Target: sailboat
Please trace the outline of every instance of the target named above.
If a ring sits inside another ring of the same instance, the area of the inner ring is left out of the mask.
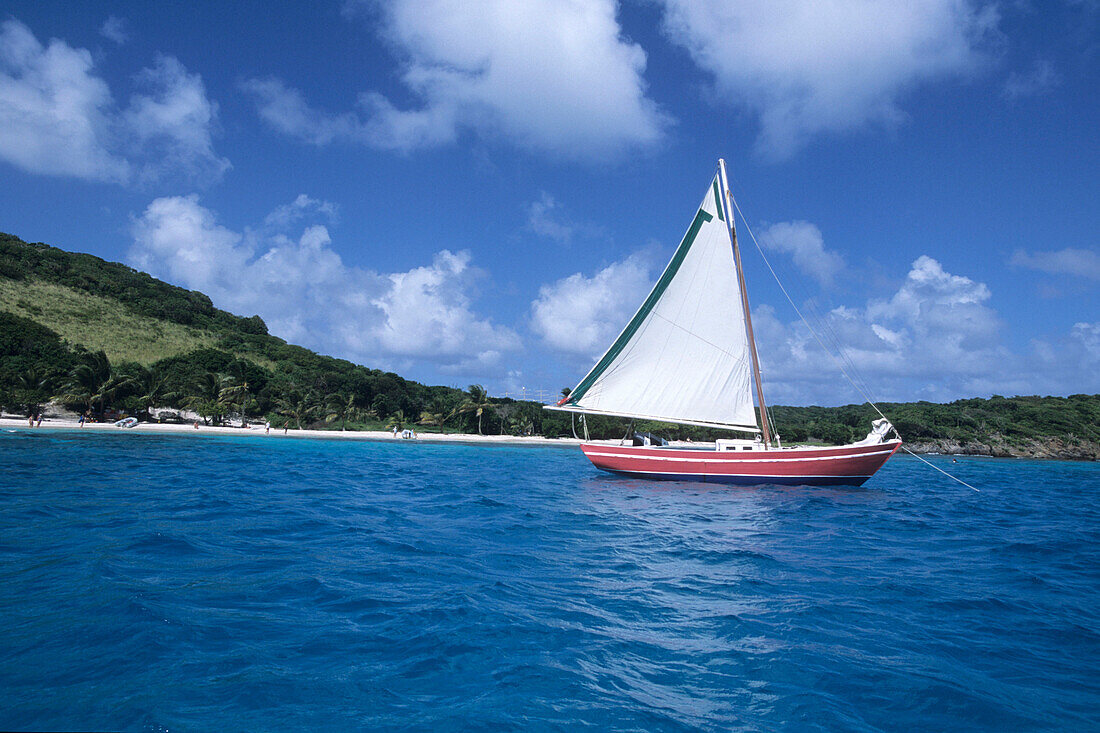
[[[866,439],[845,446],[783,446],[769,423],[740,254],[724,160],[719,160],[718,169],[668,266],[634,316],[598,362],[567,396],[547,409],[717,428],[752,434],[752,438],[717,439],[713,446],[669,447],[647,437],[635,438],[630,446],[588,442],[581,442],[582,451],[598,469],[640,478],[748,485],[862,485],[900,448],[902,441],[886,418],[874,421]]]

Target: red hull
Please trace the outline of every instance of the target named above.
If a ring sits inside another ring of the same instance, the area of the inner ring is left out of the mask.
[[[781,484],[788,485],[861,485],[877,471],[901,445],[901,440],[891,440],[876,445],[741,451],[730,451],[582,444],[581,449],[598,469],[649,479],[699,481],[743,485]]]

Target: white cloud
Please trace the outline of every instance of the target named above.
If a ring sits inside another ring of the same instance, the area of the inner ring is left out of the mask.
[[[1008,100],[1015,100],[1025,97],[1046,93],[1061,84],[1061,76],[1056,72],[1052,63],[1047,60],[1040,59],[1036,61],[1033,67],[1025,73],[1017,72],[1011,72],[1004,85],[1003,94]]]
[[[150,94],[134,94],[126,111],[118,109],[108,84],[94,72],[93,56],[85,49],[76,49],[55,38],[44,47],[26,26],[12,19],[0,24],[0,158],[29,172],[126,184],[177,175],[204,181],[219,178],[230,164],[214,153],[211,136],[217,114],[217,106],[207,98],[200,76],[190,73],[173,57],[160,57],[154,67],[142,70],[136,79]]]
[[[0,24],[0,158],[33,173],[122,182],[131,176],[130,162],[110,150],[113,136],[111,111],[113,101],[107,84],[92,73],[93,61],[88,50],[71,48],[62,41],[54,39],[44,48],[26,26],[13,19]]]
[[[382,19],[385,37],[403,60],[402,82],[420,105],[405,110],[374,91],[360,95],[357,111],[333,114],[311,108],[300,93],[276,79],[248,80],[243,87],[257,98],[261,116],[277,130],[317,145],[343,139],[383,149],[406,150],[449,143],[466,130],[487,136],[500,135],[521,146],[573,157],[603,156],[656,142],[668,121],[646,96],[643,74],[647,58],[640,46],[622,39],[614,0],[533,0],[523,3],[501,0],[471,3],[460,0],[400,0],[373,4]]]
[[[780,318],[772,305],[759,305],[753,312],[753,325],[769,402],[773,404],[840,404],[864,401],[862,390],[877,401],[948,400],[994,394],[1064,394],[1100,391],[1100,323],[1078,322],[1069,331],[1032,342],[1030,350],[1013,350],[1005,341],[1006,324],[991,304],[993,295],[987,284],[946,271],[940,262],[926,255],[917,258],[896,290],[889,297],[872,299],[859,306],[841,306],[819,315],[811,302],[801,308],[811,321],[817,337],[800,320]],[[542,287],[531,307],[531,328],[552,351],[593,363],[623,328],[652,285],[651,268],[640,254],[606,267],[590,277],[578,273]],[[844,368],[860,386],[850,386],[833,356],[840,353]]]
[[[1090,250],[1071,248],[1055,251],[1045,251],[1029,253],[1021,249],[1016,251],[1011,258],[1010,264],[1057,275],[1068,275],[1100,280],[1100,254]]]
[[[207,98],[201,76],[189,73],[175,57],[159,56],[155,67],[144,69],[138,76],[139,81],[151,91],[151,95],[135,95],[123,116],[125,126],[143,152],[142,157],[148,161],[143,172],[144,178],[162,178],[169,174],[181,174],[199,181],[216,180],[230,167],[229,162],[214,153],[211,131],[217,116],[217,105]]]
[[[107,18],[100,28],[100,34],[118,45],[124,45],[130,37],[126,31],[126,23],[125,19],[112,15]]]
[[[305,194],[300,194],[292,203],[279,206],[264,218],[264,228],[276,231],[285,230],[305,217],[314,213],[323,215],[331,224],[337,220],[338,208],[336,204],[312,198]]]
[[[1084,351],[1092,362],[1100,362],[1100,321],[1093,323],[1079,322],[1074,325],[1071,331],[1071,337],[1079,343]]]
[[[407,364],[410,359],[427,360],[455,373],[496,368],[502,354],[520,347],[516,333],[474,313],[469,293],[481,273],[470,265],[469,252],[438,252],[431,264],[400,273],[382,274],[346,265],[332,247],[329,229],[321,224],[308,224],[296,238],[289,235],[286,228],[310,216],[332,217],[335,207],[304,195],[269,215],[260,228],[239,233],[226,228],[193,196],[157,198],[131,223],[134,243],[129,255],[130,264],[165,280],[209,294],[216,306],[241,314],[259,313],[273,333],[289,341],[372,364]]]
[[[281,80],[274,78],[245,80],[242,84],[242,88],[257,98],[260,117],[278,131],[318,146],[325,145],[339,139],[352,139],[361,135],[361,124],[355,114],[334,115],[311,109],[298,91],[287,87]]]
[[[609,265],[590,277],[577,273],[540,288],[539,296],[531,305],[531,327],[552,348],[558,351],[596,358],[625,326],[654,283],[649,257],[637,252],[623,260]]]
[[[476,317],[471,310],[467,290],[478,273],[470,268],[471,255],[467,250],[455,253],[443,250],[436,254],[431,265],[385,276],[389,282],[380,295],[371,302],[381,309],[385,317],[373,331],[382,349],[388,353],[433,359],[441,356],[462,358],[450,360],[448,365],[457,371],[468,372],[478,367],[485,368],[497,361],[503,352],[519,348],[518,339],[513,332]]]
[[[699,67],[713,75],[719,97],[757,114],[762,128],[757,148],[766,155],[782,158],[794,153],[816,134],[847,131],[871,123],[893,124],[904,117],[897,100],[910,87],[933,79],[970,73],[980,66],[982,44],[994,33],[998,18],[993,5],[978,7],[970,0],[928,0],[913,3],[859,0],[835,0],[825,3],[808,3],[801,0],[664,0],[666,32],[673,41],[686,49]]]
[[[1025,358],[1010,351],[1002,341],[1003,322],[988,303],[992,296],[986,284],[946,272],[938,261],[924,255],[915,260],[903,283],[890,298],[870,301],[862,308],[838,307],[813,322],[814,328],[833,352],[842,344],[849,373],[873,392],[879,400],[947,400],[997,392],[1014,394],[1028,391],[1029,379]],[[752,317],[771,399],[775,403],[814,402],[828,404],[863,400],[858,391],[848,386],[839,369],[801,322],[783,323],[769,306],[760,306]]]
[[[1036,340],[1032,344],[1032,364],[1029,370],[1033,383],[1027,393],[1052,394],[1066,394],[1077,393],[1094,394],[1100,392],[1100,322],[1076,322],[1066,334],[1057,335],[1052,338]]]
[[[575,228],[560,217],[561,207],[552,196],[544,191],[539,198],[528,206],[528,217],[527,228],[537,234],[562,243],[570,242]]]
[[[823,286],[831,286],[844,267],[844,261],[837,253],[825,250],[823,237],[817,226],[805,221],[793,221],[774,224],[765,229],[760,236],[760,242],[764,248],[787,254],[791,257],[795,265],[805,274],[815,279]]]

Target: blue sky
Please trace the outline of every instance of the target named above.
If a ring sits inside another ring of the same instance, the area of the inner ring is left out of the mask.
[[[972,395],[1100,393],[1100,150],[1097,133],[1100,5],[1091,0],[796,3],[664,0],[560,2],[408,0],[299,3],[63,3],[8,3],[0,24],[0,231],[133,265],[177,285],[205,291],[220,308],[265,318],[272,333],[314,349],[433,384],[485,384],[493,394],[559,390],[578,381],[643,300],[694,214],[720,156],[726,158],[735,195],[760,243],[798,303],[845,352],[878,400],[948,400]],[[770,401],[793,404],[860,401],[777,290],[743,228],[750,291]]]

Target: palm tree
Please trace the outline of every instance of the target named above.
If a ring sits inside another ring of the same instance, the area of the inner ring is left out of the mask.
[[[54,379],[51,374],[44,374],[32,366],[18,376],[16,394],[21,397],[21,402],[26,408],[29,416],[37,415],[42,402],[47,400],[48,396],[53,389]]]
[[[485,411],[491,408],[492,404],[489,400],[485,388],[480,385],[470,385],[467,390],[467,395],[463,403],[456,408],[453,414],[467,414],[472,412],[476,414],[478,418],[478,433],[482,436],[482,418]]]
[[[249,383],[243,377],[238,381],[231,377],[227,377],[223,386],[219,392],[219,400],[228,406],[231,405],[239,405],[242,425],[242,428],[247,427],[246,407],[251,395]]]
[[[447,413],[443,412],[434,412],[429,410],[425,410],[420,413],[418,424],[426,426],[435,426],[442,427],[447,418]]]
[[[356,396],[351,393],[344,394],[333,393],[326,396],[327,413],[325,417],[326,421],[341,420],[341,431],[346,431],[346,424],[349,419],[355,420],[362,416],[362,411],[356,403]]]
[[[98,402],[101,411],[105,399],[110,395],[104,388],[111,382],[113,370],[105,351],[101,351],[86,354],[83,361],[72,369],[62,389],[61,399],[66,402],[83,404],[86,410],[92,412]]]
[[[431,401],[426,410],[421,411],[418,424],[428,426],[437,426],[442,429],[446,421],[455,413],[449,407],[446,400],[441,397],[435,397]]]
[[[316,412],[317,407],[314,395],[293,391],[283,397],[277,398],[278,413],[295,420],[297,429],[302,429],[302,420],[309,422]]]
[[[208,417],[214,425],[218,425],[222,416],[226,414],[226,402],[222,395],[223,390],[234,385],[231,377],[220,373],[208,371],[201,374],[191,385],[191,393],[184,402],[185,407],[198,413],[206,421]]]
[[[167,386],[167,376],[158,369],[138,366],[135,373],[131,375],[131,386],[135,388],[138,394],[137,399],[142,406],[144,411],[148,416],[151,410],[176,397],[175,393],[168,391]]]
[[[394,428],[401,430],[404,426],[407,420],[404,410],[399,408],[393,413],[387,421],[386,426],[388,428]]]
[[[101,387],[96,397],[97,401],[100,406],[101,410],[105,410],[107,406],[111,405],[118,397],[123,396],[134,386],[134,379],[129,375],[118,373],[112,370],[111,376],[107,380]]]

